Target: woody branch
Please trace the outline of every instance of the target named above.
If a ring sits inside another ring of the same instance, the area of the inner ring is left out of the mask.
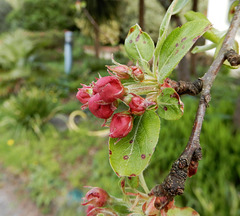
[[[228,59],[231,64],[240,64],[239,57],[235,52],[231,51],[232,46],[240,23],[240,1],[238,6],[237,6],[235,14],[229,27],[228,31],[221,48],[216,58],[211,65],[209,69],[202,78],[197,81],[196,82],[199,87],[201,94],[199,104],[194,123],[191,135],[188,142],[186,147],[178,159],[174,162],[170,171],[168,175],[160,185],[156,185],[151,191],[149,195],[153,195],[157,197],[155,203],[155,207],[159,209],[163,209],[169,202],[173,200],[175,196],[183,194],[184,190],[185,184],[187,177],[196,174],[198,163],[202,156],[200,143],[199,139],[204,118],[206,110],[211,99],[210,91],[213,83],[223,62]],[[190,93],[185,91],[180,90],[179,85],[182,84],[172,81],[175,86],[176,92],[181,92]]]

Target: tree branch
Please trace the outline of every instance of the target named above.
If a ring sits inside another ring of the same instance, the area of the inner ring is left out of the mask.
[[[177,160],[173,164],[169,174],[165,179],[162,184],[155,186],[152,190],[149,195],[153,195],[157,197],[155,203],[155,207],[158,209],[162,209],[177,195],[181,195],[184,191],[185,183],[187,176],[191,177],[192,175],[196,174],[198,162],[202,156],[200,142],[199,138],[206,109],[211,98],[210,93],[211,88],[213,83],[220,68],[227,56],[228,50],[231,50],[240,22],[240,2],[236,9],[236,11],[231,23],[224,41],[220,50],[216,58],[213,62],[209,69],[202,78],[203,86],[199,104],[194,123],[193,127],[192,132],[187,145],[185,149]]]
[[[199,78],[193,82],[183,81],[176,81],[169,79],[167,79],[167,83],[173,88],[174,88],[176,92],[180,95],[186,94],[193,95],[197,95],[202,91],[203,83],[201,79]]]

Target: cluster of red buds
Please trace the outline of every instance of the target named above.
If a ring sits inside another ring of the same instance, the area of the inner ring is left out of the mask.
[[[122,138],[128,135],[132,129],[133,125],[134,115],[142,115],[145,111],[147,107],[153,104],[144,98],[136,94],[129,92],[127,88],[125,88],[121,82],[121,80],[131,79],[131,78],[135,81],[140,82],[144,80],[144,74],[140,68],[136,66],[129,67],[125,65],[120,65],[116,66],[107,66],[110,76],[100,77],[96,82],[92,82],[89,86],[82,84],[83,88],[79,88],[76,96],[79,101],[83,104],[82,109],[89,108],[92,114],[99,118],[104,119],[105,123],[102,125],[106,125],[107,120],[110,120],[110,132],[109,136],[112,138]],[[115,112],[120,101],[124,102],[128,107],[129,105],[129,110],[122,112]]]

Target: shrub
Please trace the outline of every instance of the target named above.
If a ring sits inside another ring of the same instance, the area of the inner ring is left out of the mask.
[[[40,135],[44,125],[50,120],[59,109],[59,105],[55,93],[48,90],[40,90],[35,87],[30,88],[22,88],[20,92],[19,92],[17,96],[13,95],[7,100],[3,104],[1,108],[0,125],[8,128],[15,133],[21,134],[22,129],[27,130],[32,130],[35,134]]]

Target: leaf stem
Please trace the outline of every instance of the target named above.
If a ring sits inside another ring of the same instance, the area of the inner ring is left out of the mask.
[[[149,192],[150,192],[145,181],[145,179],[143,175],[143,171],[139,176],[140,184],[144,190],[147,195]]]

